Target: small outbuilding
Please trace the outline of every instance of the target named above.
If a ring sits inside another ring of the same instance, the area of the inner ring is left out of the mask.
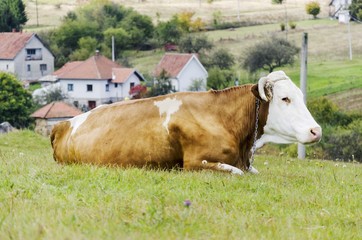
[[[35,131],[36,132],[44,136],[49,136],[51,132],[53,126],[57,123],[61,121],[67,120],[80,114],[82,114],[82,111],[66,103],[62,102],[53,102],[39,109],[32,114],[31,113],[31,117],[35,118],[35,124],[36,122]]]

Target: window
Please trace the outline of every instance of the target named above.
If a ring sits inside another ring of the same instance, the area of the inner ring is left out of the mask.
[[[117,88],[118,87],[118,83],[115,83],[114,87]]]
[[[135,85],[134,81],[133,83],[132,81],[130,84],[130,89],[132,89]]]
[[[74,90],[74,88],[73,84],[69,84],[68,83],[67,88],[69,92]]]
[[[35,55],[36,53],[36,49],[26,49],[27,53],[27,55]]]
[[[6,68],[7,71],[9,69],[9,65],[7,63]]]
[[[42,49],[40,48],[33,48],[29,49],[26,49],[26,59],[27,61],[36,60],[42,60]]]
[[[105,91],[108,92],[109,92],[109,84],[106,84],[105,87]]]
[[[27,66],[27,71],[30,72],[31,70],[31,65],[29,63]]]
[[[42,71],[47,71],[47,64],[40,64],[40,71],[41,71],[44,72]]]
[[[87,84],[87,92],[92,92],[93,90],[93,85],[89,84]]]

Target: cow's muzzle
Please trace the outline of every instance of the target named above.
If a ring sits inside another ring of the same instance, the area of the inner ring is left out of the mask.
[[[310,143],[315,143],[320,141],[322,136],[322,131],[321,127],[315,127],[310,129],[310,139],[311,139]]]

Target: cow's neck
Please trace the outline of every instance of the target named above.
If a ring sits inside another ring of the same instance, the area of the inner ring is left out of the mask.
[[[240,144],[240,148],[243,148],[241,152],[249,153],[254,141],[254,137],[256,120],[256,98],[251,91],[252,84],[250,84],[219,91],[212,91],[215,95],[217,103],[216,105],[221,107],[218,110],[221,119],[220,121],[230,133],[234,135],[236,139]],[[268,112],[269,103],[264,101],[260,101],[260,106],[258,116],[258,129],[257,138],[259,139],[263,133],[263,129],[266,124]],[[241,156],[243,163],[247,157],[245,156]]]

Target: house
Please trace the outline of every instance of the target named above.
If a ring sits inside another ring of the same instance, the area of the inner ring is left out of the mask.
[[[53,73],[51,77],[42,78],[43,82],[51,83],[59,85],[62,93],[66,95],[66,101],[84,110],[92,109],[102,104],[123,100],[129,96],[129,92],[132,87],[138,85],[146,79],[136,70],[131,68],[124,68],[120,65],[103,56],[98,51],[95,55],[84,61],[80,61],[68,62],[61,68]]]
[[[352,2],[352,0],[331,0],[329,4],[330,9],[329,13],[330,17],[337,18],[339,18],[339,15],[342,14],[344,18],[345,13],[344,15],[343,11],[348,10],[348,9]]]
[[[53,126],[57,123],[61,121],[69,119],[82,113],[83,112],[73,106],[67,104],[63,102],[53,102],[39,109],[32,114],[31,113],[31,117],[35,118],[36,125],[35,132],[45,136],[49,135],[51,131]]]
[[[189,91],[194,81],[202,81],[201,90],[206,90],[206,86],[208,74],[206,70],[198,59],[197,54],[173,53],[166,53],[162,58],[159,63],[155,68],[154,75],[156,78],[161,76],[162,72],[166,73],[166,76],[170,78],[172,86],[175,91]]]
[[[45,46],[37,34],[33,33],[19,32],[2,32],[0,35],[0,71],[11,73],[17,76],[17,78],[23,81],[32,81],[37,80],[43,76],[53,73],[54,69],[54,55]]]

